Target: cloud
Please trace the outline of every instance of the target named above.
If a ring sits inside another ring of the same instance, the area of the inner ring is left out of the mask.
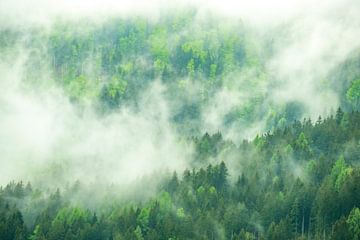
[[[274,0],[270,1],[264,0],[255,0],[251,1],[243,0],[186,0],[175,0],[171,1],[161,0],[135,0],[131,1],[123,0],[65,0],[61,1],[51,0],[35,0],[30,2],[25,0],[2,0],[0,3],[0,17],[2,24],[21,23],[21,24],[38,23],[43,23],[58,17],[74,18],[89,17],[99,17],[99,19],[113,15],[122,16],[127,16],[137,14],[145,16],[158,16],[163,11],[175,10],[182,7],[193,6],[205,12],[211,11],[229,17],[239,17],[254,23],[263,25],[276,22],[277,23],[286,21],[294,17],[303,15],[304,13],[314,15],[321,13],[328,12],[343,6],[354,6],[358,5],[357,0],[321,0],[316,2],[309,0]]]
[[[258,51],[258,57],[261,62],[258,67],[258,73],[262,71],[266,78],[257,79],[256,73],[249,73],[250,67],[246,67],[246,71],[233,73],[224,79],[231,82],[230,88],[226,85],[214,95],[203,114],[204,129],[211,132],[221,131],[228,137],[236,141],[242,138],[251,138],[256,134],[266,130],[266,119],[271,109],[280,109],[288,103],[300,103],[303,107],[302,116],[315,119],[320,115],[325,115],[340,105],[341,92],[332,82],[332,73],[355,52],[359,50],[360,26],[360,2],[351,0],[343,1],[332,0],[328,1],[266,1],[259,0],[250,2],[238,1],[210,1],[208,8],[233,19],[239,18],[243,20],[247,38]],[[266,109],[262,118],[254,120],[251,125],[247,125],[236,123],[229,125],[224,124],[226,116],[236,108],[245,110],[256,95],[262,97],[261,108]],[[257,92],[247,86],[252,82],[257,81],[261,84],[254,89],[261,89]],[[337,79],[341,85],[342,79]]]
[[[44,179],[48,179],[48,184],[59,184],[78,180],[112,182],[125,185],[144,175],[149,175],[157,171],[163,171],[171,169],[185,169],[192,149],[184,146],[170,124],[168,107],[163,95],[164,87],[159,81],[154,81],[148,89],[141,96],[137,110],[130,108],[124,107],[113,113],[103,116],[96,113],[93,108],[80,109],[70,102],[60,89],[55,87],[42,91],[30,91],[21,82],[21,71],[15,67],[4,66],[1,72],[2,93],[0,97],[0,146],[2,171],[0,182],[5,183],[13,179],[34,180],[40,182]]]
[[[338,89],[333,89],[329,81],[329,74],[348,58],[353,52],[359,49],[360,45],[357,40],[360,36],[359,15],[354,14],[354,10],[360,10],[360,5],[352,1],[346,1],[342,3],[336,1],[337,5],[331,5],[335,8],[326,8],[322,11],[318,10],[313,13],[304,13],[301,17],[295,18],[293,22],[286,31],[286,39],[277,39],[278,47],[267,65],[270,73],[272,72],[275,80],[279,82],[272,95],[272,99],[277,102],[298,101],[304,104],[308,110],[308,114],[313,118],[333,108],[339,107],[339,93]]]

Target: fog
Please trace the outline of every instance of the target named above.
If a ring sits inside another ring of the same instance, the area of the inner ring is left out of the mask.
[[[266,115],[253,121],[250,125],[240,122],[224,124],[224,117],[235,108],[248,103],[255,94],[261,95],[263,109],[299,101],[304,107],[302,117],[315,117],[329,112],[340,105],[339,92],[331,87],[328,78],[332,70],[360,48],[360,2],[356,0],[300,1],[267,0],[244,1],[163,1],[155,0],[115,1],[111,0],[99,1],[1,0],[0,5],[0,25],[1,29],[14,28],[25,32],[33,27],[45,28],[49,33],[58,19],[64,19],[76,24],[77,19],[89,19],[100,26],[108,18],[116,16],[126,18],[137,14],[155,22],[165,12],[187,7],[196,7],[200,26],[210,15],[227,23],[241,21],[264,66],[261,71],[250,68],[229,74],[226,78],[227,82],[201,110],[200,125],[201,133],[221,131],[224,135],[238,143],[244,138],[250,139],[266,130]],[[40,182],[46,178],[52,184],[71,182],[75,180],[113,182],[125,185],[145,175],[150,175],[157,171],[181,170],[188,167],[193,150],[191,144],[184,144],[184,137],[176,131],[173,125],[171,104],[166,96],[167,89],[160,79],[154,80],[138,99],[138,107],[134,109],[128,106],[124,106],[104,116],[98,114],[92,105],[81,108],[69,100],[64,90],[55,85],[48,70],[50,64],[43,66],[42,78],[53,87],[39,88],[23,84],[25,61],[33,55],[21,41],[9,55],[4,54],[0,64],[0,146],[1,158],[0,183],[6,183],[13,179],[31,180]],[[198,87],[194,85],[189,88],[189,94],[196,95]],[[246,87],[247,82],[252,79],[258,80],[255,86]]]
[[[168,118],[168,111],[166,103],[162,98],[162,86],[156,81],[141,98],[139,111],[123,108],[105,117],[100,117],[91,109],[87,109],[81,112],[73,106],[60,90],[56,89],[44,93],[24,91],[18,88],[6,86],[1,97],[1,118],[0,123],[1,139],[2,167],[1,182],[7,182],[15,178],[26,180],[34,180],[51,179],[54,183],[74,181],[78,179],[93,181],[127,183],[156,170],[183,169],[192,147],[182,145],[171,128]],[[2,72],[2,81],[16,82],[16,76]]]

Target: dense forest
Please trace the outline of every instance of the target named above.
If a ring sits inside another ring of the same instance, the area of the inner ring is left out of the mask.
[[[30,183],[12,182],[1,189],[1,206],[0,233],[1,239],[166,239],[359,239],[360,207],[360,170],[359,166],[360,148],[360,112],[344,113],[340,108],[335,115],[324,119],[319,118],[314,124],[308,118],[302,122],[296,121],[291,125],[257,137],[251,142],[245,141],[237,147],[233,142],[224,140],[219,132],[213,135],[206,134],[200,138],[192,139],[196,147],[196,156],[193,161],[205,161],[221,152],[243,156],[248,161],[243,161],[234,181],[230,180],[228,167],[224,161],[196,169],[189,169],[180,173],[176,172],[158,185],[158,194],[143,203],[106,204],[99,213],[73,204],[68,200],[82,188],[80,182],[63,191],[45,192],[32,187]]]
[[[5,1],[0,7],[0,240],[31,240],[210,239],[273,240],[288,239],[359,240],[360,235],[360,46],[354,39],[360,38],[358,14],[352,14],[348,6],[359,11],[359,5],[350,0],[314,13],[310,11],[293,17],[283,16],[279,22],[264,17],[266,24],[254,22],[253,18],[228,16],[214,10],[194,6],[162,8],[155,14],[109,14],[94,17],[81,12],[75,17],[66,12],[38,22],[17,16],[13,6]],[[32,16],[30,6],[27,15]]]

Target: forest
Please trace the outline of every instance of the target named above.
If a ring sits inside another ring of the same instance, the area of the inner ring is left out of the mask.
[[[272,8],[274,16],[246,4],[213,9],[196,2],[179,6],[159,4],[145,12],[138,12],[126,5],[112,5],[102,13],[101,3],[80,3],[94,7],[93,11],[74,10],[73,5],[59,4],[54,10],[39,0],[27,9],[19,7],[24,2],[4,0],[0,7],[0,240],[80,240],[161,239],[302,240],[360,240],[360,50],[360,5],[354,0],[333,0],[314,11],[295,5],[284,10]],[[37,9],[48,11],[40,18]],[[257,15],[245,15],[246,11],[256,11]]]
[[[251,142],[245,141],[237,146],[231,141],[223,139],[221,133],[210,135],[206,134],[199,138],[192,138],[197,152],[193,161],[202,161],[204,165],[209,158],[221,152],[243,156],[246,160],[241,163],[241,170],[234,181],[230,180],[228,168],[224,160],[217,164],[208,164],[203,167],[176,172],[161,181],[157,187],[157,194],[144,202],[136,203],[132,202],[120,203],[110,201],[98,211],[93,211],[80,205],[76,206],[68,199],[81,192],[81,182],[77,183],[65,190],[42,191],[33,187],[31,183],[11,182],[1,189],[0,202],[1,206],[0,233],[1,239],[152,239],[359,239],[360,205],[360,170],[358,162],[360,155],[360,112],[345,113],[339,108],[334,116],[323,119],[319,118],[316,122],[306,119],[257,137]],[[300,173],[294,170],[295,166],[304,170]],[[108,191],[117,191],[110,187]]]

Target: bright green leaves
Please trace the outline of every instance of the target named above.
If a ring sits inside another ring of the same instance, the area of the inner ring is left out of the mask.
[[[120,107],[124,104],[136,102],[148,86],[156,79],[161,78],[165,87],[170,90],[168,96],[175,96],[174,102],[193,101],[188,105],[196,105],[200,109],[208,104],[211,99],[225,86],[232,90],[250,93],[241,109],[235,113],[229,115],[230,122],[236,121],[240,118],[246,122],[253,121],[264,98],[256,90],[264,77],[257,73],[253,74],[248,71],[245,62],[247,56],[257,56],[256,49],[256,44],[248,40],[248,35],[240,23],[223,22],[214,17],[207,21],[199,20],[195,9],[180,9],[173,13],[162,15],[155,21],[146,18],[135,16],[123,18],[114,18],[99,25],[83,22],[76,26],[66,23],[54,27],[48,39],[48,46],[53,74],[57,81],[62,84],[69,98],[78,103],[92,103],[101,109],[112,110]],[[199,121],[200,114],[191,120]],[[180,109],[174,117],[183,114]],[[239,82],[239,76],[244,80]],[[196,95],[194,98],[188,94]],[[178,107],[183,110],[183,105]],[[249,43],[249,47],[244,46]]]
[[[187,65],[187,69],[189,77],[192,78],[194,77],[195,71],[195,64],[194,59],[190,59],[190,60]]]
[[[359,208],[353,208],[353,209],[350,213],[348,217],[347,221],[346,221],[349,227],[349,229],[353,236],[353,240],[358,240],[360,237],[360,212]]]
[[[142,208],[137,220],[140,225],[142,229],[147,229],[147,227],[149,224],[149,218],[151,207],[151,206],[147,207]]]
[[[119,37],[118,42],[114,47],[118,47],[118,51],[122,57],[126,59],[135,55],[140,54],[144,51],[146,44],[146,37],[147,22],[143,19],[137,18],[130,21],[122,21],[119,23],[118,32]]]
[[[304,133],[302,132],[299,136],[296,142],[296,146],[301,149],[304,149],[308,148],[309,143],[308,142],[307,138],[306,138]]]
[[[304,133],[302,132],[301,132],[298,138],[295,142],[294,147],[294,151],[300,160],[301,159],[307,159],[311,157],[313,153],[308,140]]]
[[[83,75],[80,75],[72,79],[68,80],[68,84],[66,88],[68,93],[72,100],[75,100],[79,102],[84,102],[93,100],[99,96],[99,92],[100,88],[99,87],[100,81],[97,79],[90,79]]]
[[[134,231],[134,235],[135,234],[137,240],[143,240],[144,239],[141,228],[140,228],[138,225]]]
[[[79,234],[83,228],[84,229],[87,225],[89,228],[89,223],[93,221],[93,215],[87,210],[80,208],[66,207],[59,210],[54,220],[52,221],[49,236],[49,240],[64,239],[73,239],[69,236],[76,238],[75,239],[80,237]]]
[[[177,217],[182,219],[186,217],[186,216],[185,212],[183,208],[178,208],[176,213]]]
[[[155,72],[158,73],[162,73],[165,69],[167,65],[168,64],[160,59],[155,59],[154,64]]]
[[[196,40],[188,41],[186,42],[181,45],[181,48],[183,52],[189,59],[186,66],[187,71],[189,78],[193,78],[195,74],[195,71],[202,71],[202,66],[204,65],[207,55],[205,51],[204,50],[204,44],[203,40],[199,39],[194,39]]]
[[[59,211],[52,224],[54,225],[55,224],[60,223],[65,224],[70,226],[80,221],[83,221],[88,220],[92,218],[92,216],[89,211],[86,211],[80,208],[64,208]]]
[[[339,191],[343,184],[346,180],[347,176],[351,175],[351,174],[353,170],[352,168],[347,166],[345,162],[345,160],[343,156],[340,156],[340,157],[335,163],[332,169],[331,174],[335,187],[336,190]]]
[[[113,76],[110,83],[109,84],[108,89],[108,93],[110,97],[114,99],[118,97],[119,95],[123,95],[125,93],[127,86],[127,82],[123,80],[116,76]]]
[[[161,73],[169,65],[169,61],[170,53],[168,41],[169,35],[166,30],[165,28],[159,27],[154,31],[149,38],[150,49],[150,53],[152,54],[154,61],[154,66],[155,70],[157,73]]]
[[[111,79],[103,88],[101,92],[101,96],[103,101],[110,107],[114,107],[119,106],[122,102],[124,98],[126,92],[128,88],[128,82],[124,80],[119,76],[115,75]]]
[[[71,80],[68,86],[70,96],[71,96],[75,98],[80,98],[84,95],[87,88],[88,82],[88,81],[85,76],[81,75]]]
[[[205,189],[203,186],[200,186],[196,191],[199,196],[203,196],[204,195],[206,190]]]
[[[254,144],[259,151],[263,148],[265,147],[266,142],[264,138],[258,135],[257,134],[253,141]]]
[[[187,42],[182,45],[182,50],[186,53],[191,53],[192,58],[193,58],[199,61],[200,64],[204,63],[206,56],[207,55],[204,49],[204,44],[203,40],[199,39],[195,39],[197,40],[189,41]]]
[[[360,103],[360,79],[359,79],[352,81],[350,88],[347,90],[346,95],[347,99],[355,108],[359,107]]]

